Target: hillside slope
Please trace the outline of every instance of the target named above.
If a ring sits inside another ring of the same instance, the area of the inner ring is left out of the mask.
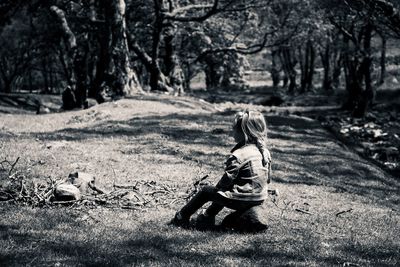
[[[398,208],[400,201],[399,180],[359,157],[340,143],[316,121],[298,116],[270,114],[260,107],[251,106],[265,111],[269,129],[269,145],[273,159],[273,182],[270,188],[279,189],[280,195],[277,202],[267,201],[270,212],[270,228],[265,232],[252,235],[193,231],[174,228],[165,224],[185,201],[171,199],[169,206],[160,206],[155,203],[141,210],[129,210],[81,207],[52,209],[23,207],[0,203],[2,218],[0,222],[0,262],[10,266],[59,264],[70,266],[80,264],[143,265],[248,266],[261,265],[310,266],[333,265],[400,265],[400,212]],[[209,175],[210,182],[215,182],[222,173],[224,160],[234,144],[230,132],[233,113],[246,105],[232,106],[228,109],[189,98],[159,97],[145,96],[99,105],[86,110],[40,115],[14,114],[0,114],[0,156],[11,161],[18,157],[20,170],[29,173],[30,177],[40,179],[66,177],[72,170],[94,173],[99,184],[109,190],[115,183],[130,184],[140,180],[151,181],[180,188],[184,191],[198,178]]]

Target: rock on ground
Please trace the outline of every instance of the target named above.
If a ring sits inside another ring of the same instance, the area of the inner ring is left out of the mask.
[[[244,211],[237,211],[233,212],[225,217],[222,222],[221,225],[222,228],[241,232],[257,232],[265,230],[268,228],[267,223],[267,209],[265,205],[259,205]]]

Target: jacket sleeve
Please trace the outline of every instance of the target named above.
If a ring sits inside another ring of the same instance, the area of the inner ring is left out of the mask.
[[[219,189],[225,190],[229,190],[233,188],[233,183],[239,172],[240,167],[240,163],[236,157],[232,155],[231,154],[225,163],[225,170],[223,175],[216,186]]]

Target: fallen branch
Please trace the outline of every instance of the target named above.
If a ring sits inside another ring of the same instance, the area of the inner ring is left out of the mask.
[[[69,201],[53,201],[52,204],[67,204],[65,205],[70,204],[74,204],[81,201],[82,200],[71,200]]]
[[[105,198],[110,200],[111,199],[120,198],[128,194],[130,192],[126,190],[115,190],[117,191],[113,191],[108,194],[105,194],[104,196]]]
[[[10,176],[14,168],[18,162],[20,158],[21,157],[17,157],[17,158],[13,164],[11,165],[11,169],[9,171],[9,176]]]
[[[129,184],[115,184],[114,182],[113,187],[116,188],[130,188],[137,189],[138,182],[137,181],[135,185],[131,184],[133,185]]]
[[[145,192],[144,195],[153,195],[159,193],[166,194],[170,193],[170,191],[164,190],[157,190],[153,191]]]
[[[14,169],[20,158],[21,157],[17,157],[17,159],[12,163],[11,163],[6,159],[4,159],[4,160],[0,162],[0,164],[3,170],[5,170],[5,169],[3,165],[5,163],[6,163],[11,167],[8,173],[8,176],[11,176],[11,174]]]
[[[344,210],[337,213],[334,215],[337,217],[345,213],[351,212],[353,210],[351,207],[350,209]]]
[[[312,213],[298,208],[295,208],[295,211],[303,213],[310,215],[314,215]]]
[[[94,184],[94,182],[90,182],[89,184],[88,182],[88,186],[93,190],[101,194],[106,194],[104,190],[102,189],[101,189]]]
[[[119,208],[126,209],[141,210],[141,208],[132,206],[119,206],[121,207]]]

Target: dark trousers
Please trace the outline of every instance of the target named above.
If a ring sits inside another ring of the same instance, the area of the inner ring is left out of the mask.
[[[212,200],[212,204],[207,208],[207,214],[211,216],[215,216],[225,207],[235,210],[246,210],[252,207],[257,205],[261,205],[264,201],[246,201],[230,199],[225,197],[218,193],[218,189],[214,186],[203,186],[200,190],[180,211],[183,217],[188,218],[192,215],[206,203]]]

